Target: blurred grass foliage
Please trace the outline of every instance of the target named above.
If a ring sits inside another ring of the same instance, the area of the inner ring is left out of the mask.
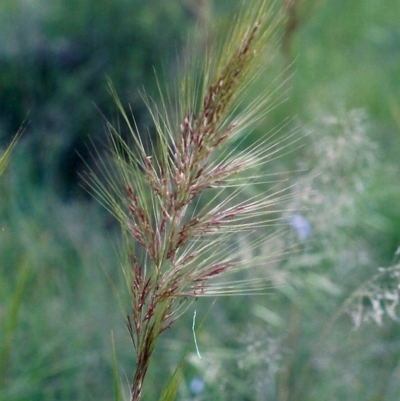
[[[400,3],[392,0],[296,0],[295,27],[287,38],[289,46],[276,56],[272,70],[266,73],[265,84],[284,70],[291,75],[288,101],[270,113],[267,123],[255,133],[261,135],[289,116],[296,116],[293,125],[305,126],[304,147],[278,160],[271,167],[284,173],[295,186],[292,202],[283,213],[289,232],[266,245],[265,253],[293,245],[298,251],[289,259],[272,263],[267,269],[276,288],[265,296],[219,299],[197,336],[202,359],[197,357],[191,329],[193,316],[189,313],[166,334],[149,373],[146,399],[155,399],[164,386],[165,371],[172,372],[188,344],[193,344],[185,365],[178,399],[220,401],[380,400],[397,401],[400,396],[400,332],[396,316],[382,316],[382,325],[365,322],[356,332],[346,310],[332,325],[328,325],[350,294],[377,271],[378,266],[396,266],[400,241],[400,163]],[[129,103],[141,129],[150,122],[138,91],[143,86],[157,100],[153,68],[162,72],[159,79],[171,81],[177,76],[176,54],[182,55],[186,36],[197,28],[198,45],[204,39],[204,25],[224,18],[233,3],[226,0],[178,0],[174,1],[108,0],[4,0],[0,1],[0,146],[7,144],[29,112],[30,123],[0,181],[0,388],[0,401],[113,399],[114,360],[111,337],[113,331],[116,357],[120,366],[121,388],[126,390],[130,378],[123,377],[133,361],[126,351],[130,343],[109,279],[118,285],[119,279],[113,244],[119,244],[114,222],[78,188],[77,174],[83,167],[76,150],[88,158],[88,138],[101,143],[105,123],[93,103],[111,120],[118,119],[106,88],[106,75],[111,78],[124,104]],[[367,296],[359,319],[388,309],[377,288],[378,310]],[[212,300],[195,303],[198,319],[205,315]],[[306,236],[298,224],[302,219],[291,219],[294,208],[310,226]],[[396,280],[391,277],[376,284],[384,292]]]
[[[180,48],[190,20],[184,7],[159,0],[146,2],[138,0],[87,0],[83,1],[67,0],[57,2],[17,0],[1,2],[0,11],[0,31],[2,38],[0,46],[0,139],[15,131],[28,114],[33,121],[26,135],[37,149],[35,163],[43,176],[51,168],[52,184],[65,191],[71,186],[75,189],[77,180],[75,173],[81,162],[74,153],[77,148],[83,152],[89,135],[97,140],[105,135],[103,121],[94,104],[111,119],[112,112],[106,87],[106,75],[110,76],[124,103],[130,104],[139,126],[147,123],[146,112],[137,89],[148,83],[147,89],[155,93],[154,68],[161,70],[163,64],[172,73],[177,48]]]

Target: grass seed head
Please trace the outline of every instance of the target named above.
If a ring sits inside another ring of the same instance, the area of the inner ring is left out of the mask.
[[[153,119],[158,141],[153,145],[154,152],[150,155],[111,85],[111,91],[124,120],[131,131],[134,147],[129,147],[111,126],[111,152],[115,167],[104,172],[105,182],[90,175],[93,191],[119,221],[124,233],[127,254],[123,268],[130,294],[132,312],[127,316],[127,324],[137,355],[137,367],[132,386],[132,400],[140,400],[142,384],[156,339],[161,332],[168,328],[186,308],[179,300],[205,295],[220,295],[259,292],[262,287],[259,280],[233,280],[212,284],[212,280],[248,267],[240,258],[240,250],[236,244],[238,235],[251,235],[272,222],[271,218],[275,206],[285,199],[284,189],[266,196],[257,186],[265,181],[263,175],[267,163],[278,150],[287,146],[283,139],[271,144],[267,135],[245,150],[235,149],[235,143],[241,146],[240,136],[246,137],[249,128],[261,119],[272,106],[272,93],[283,87],[267,88],[247,105],[243,101],[250,94],[254,84],[265,69],[274,51],[273,37],[281,20],[269,0],[260,0],[250,5],[245,1],[225,42],[206,49],[204,69],[192,70],[183,78],[174,114],[163,96],[161,108],[145,98]],[[249,187],[253,188],[249,197],[244,195]],[[258,238],[253,246],[261,244]]]

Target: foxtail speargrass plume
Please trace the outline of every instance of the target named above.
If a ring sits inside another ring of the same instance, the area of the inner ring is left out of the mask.
[[[188,300],[207,295],[216,296],[222,295],[258,293],[266,288],[266,272],[260,277],[215,282],[214,279],[252,267],[265,267],[265,258],[261,255],[244,261],[238,243],[239,236],[254,239],[251,244],[252,253],[268,239],[255,234],[277,219],[277,206],[288,196],[282,182],[274,182],[272,193],[264,193],[268,185],[265,165],[293,142],[293,134],[282,139],[280,134],[286,125],[277,128],[275,132],[258,140],[249,148],[242,150],[251,127],[283,99],[273,101],[275,92],[283,90],[283,83],[257,90],[257,97],[248,102],[248,98],[272,57],[274,37],[280,24],[280,18],[269,0],[243,1],[241,10],[235,18],[226,41],[208,49],[203,63],[199,63],[186,75],[177,91],[177,103],[173,109],[169,96],[163,97],[161,109],[147,98],[145,100],[153,118],[156,136],[150,153],[126,112],[111,84],[110,88],[122,116],[132,135],[134,146],[130,147],[110,123],[112,169],[100,157],[99,166],[103,171],[103,178],[89,173],[88,180],[93,192],[116,218],[122,227],[125,249],[121,261],[132,304],[125,318],[136,354],[137,362],[131,388],[131,401],[141,400],[144,379],[158,338],[188,307]],[[263,184],[263,193],[256,184]]]

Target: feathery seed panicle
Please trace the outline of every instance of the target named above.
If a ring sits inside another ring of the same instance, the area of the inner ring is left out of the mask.
[[[154,121],[157,138],[153,154],[147,153],[135,126],[131,122],[111,84],[110,88],[119,109],[132,134],[135,147],[131,148],[122,140],[115,128],[109,125],[111,137],[111,151],[115,169],[104,169],[105,184],[94,176],[89,176],[93,191],[118,220],[123,230],[126,247],[123,269],[130,293],[131,309],[127,316],[127,325],[137,356],[136,372],[133,379],[131,400],[139,400],[150,357],[159,334],[169,327],[187,308],[179,299],[208,295],[222,295],[260,292],[267,285],[259,279],[235,280],[212,284],[210,280],[225,274],[249,267],[250,261],[242,261],[234,238],[241,232],[249,236],[258,229],[274,222],[276,205],[287,197],[285,190],[277,183],[277,193],[266,194],[254,189],[246,199],[243,194],[247,187],[265,183],[265,172],[261,168],[294,140],[290,135],[283,139],[273,140],[273,134],[259,140],[243,151],[238,150],[249,128],[277,104],[273,101],[274,91],[283,91],[283,83],[267,88],[247,105],[242,101],[265,69],[274,51],[273,38],[281,20],[270,0],[251,1],[244,1],[226,40],[207,51],[203,68],[190,70],[182,82],[175,114],[169,112],[168,102],[163,98],[162,109],[145,99]],[[266,263],[263,258],[255,258],[250,264],[259,265]],[[252,246],[257,247],[268,238],[258,238]],[[284,128],[278,127],[275,134]]]

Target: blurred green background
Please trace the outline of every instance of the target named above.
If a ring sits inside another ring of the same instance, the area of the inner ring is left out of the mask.
[[[163,337],[146,381],[145,399],[155,399],[169,375],[189,346],[180,400],[242,400],[260,401],[349,400],[394,401],[400,399],[400,334],[397,315],[399,285],[396,271],[388,273],[377,269],[399,264],[400,224],[400,3],[392,0],[280,0],[290,22],[282,28],[281,45],[261,84],[267,84],[280,74],[290,76],[287,101],[270,113],[264,126],[257,128],[259,136],[289,116],[294,118],[288,129],[300,126],[303,147],[269,165],[272,171],[283,171],[296,188],[284,214],[289,232],[265,245],[265,253],[290,245],[297,251],[265,268],[275,287],[264,296],[219,299],[212,308],[197,337],[203,359],[197,357],[191,328],[193,308]],[[107,76],[112,80],[124,104],[129,105],[141,131],[152,124],[139,92],[144,89],[157,101],[156,70],[161,81],[171,82],[178,76],[177,57],[185,56],[187,35],[195,35],[189,47],[201,46],[206,25],[224,20],[235,4],[232,0],[57,0],[1,0],[0,11],[0,145],[5,147],[25,119],[29,122],[0,181],[0,400],[113,400],[113,378],[111,332],[114,336],[122,386],[127,386],[133,373],[134,360],[123,316],[110,283],[120,280],[115,253],[119,233],[111,217],[88,195],[78,175],[86,169],[82,159],[91,165],[94,144],[100,149],[107,135],[103,115],[115,122],[119,119],[107,88]],[[199,300],[195,305],[199,322],[205,317],[213,300]]]

